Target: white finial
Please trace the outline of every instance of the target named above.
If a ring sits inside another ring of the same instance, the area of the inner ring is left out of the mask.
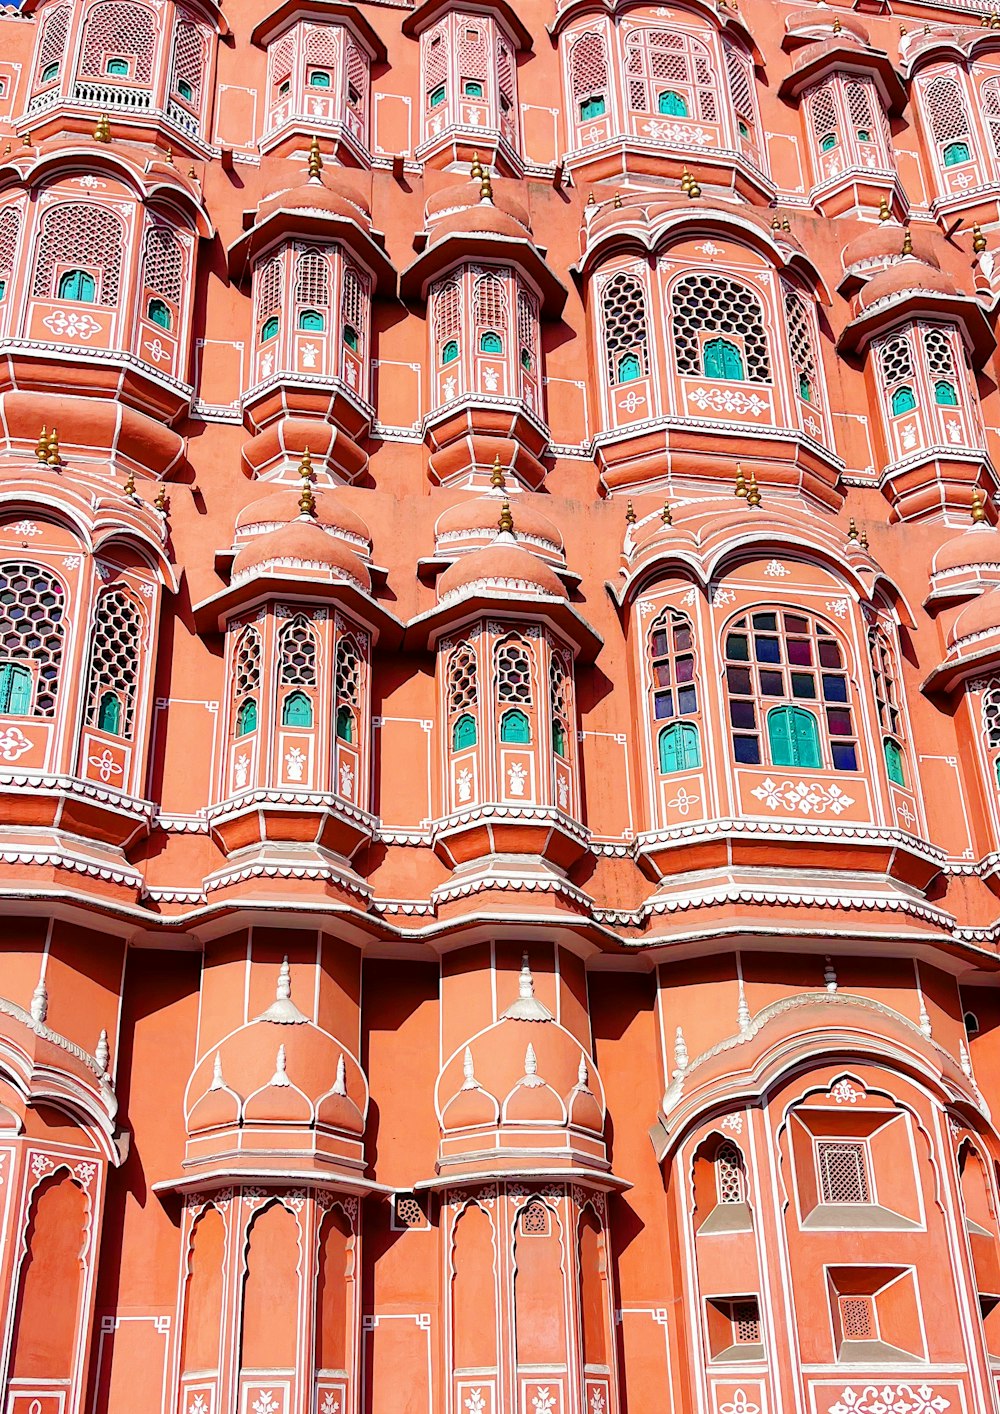
[[[477,1089],[481,1088],[475,1076],[474,1067],[474,1063],[471,1048],[467,1046],[464,1051],[463,1064],[463,1068],[464,1080],[461,1089],[464,1091]]]
[[[522,962],[518,984],[519,998],[503,1014],[502,1019],[516,1019],[534,1021],[548,1021],[553,1020],[552,1012],[535,996],[533,976],[530,969],[527,950],[522,955]]]
[[[333,1087],[333,1093],[342,1097],[347,1097],[346,1078],[346,1067],[343,1052],[339,1055],[335,1080]]]
[[[282,960],[277,980],[275,1000],[255,1021],[267,1021],[282,1025],[305,1023],[308,1019],[295,1005],[291,998],[291,982],[289,962],[287,955]]]
[[[222,1067],[221,1054],[216,1052],[213,1065],[213,1075],[210,1090],[215,1091],[225,1088],[225,1084]]]
[[[830,956],[825,957],[824,980],[827,992],[831,994],[836,994],[838,987],[838,983],[837,974],[834,965]]]
[[[108,1037],[107,1029],[102,1029],[100,1033],[98,1042],[95,1051],[95,1058],[99,1071],[103,1075],[107,1074],[110,1056]]]
[[[276,1061],[276,1070],[270,1081],[270,1086],[282,1087],[286,1087],[290,1086],[290,1082],[287,1076],[286,1069],[286,1051],[283,1043],[278,1047]]]
[[[689,1063],[689,1055],[681,1026],[677,1026],[675,1034],[674,1049],[674,1060],[677,1073],[685,1071]]]
[[[739,983],[738,1010],[738,1025],[741,1033],[745,1033],[750,1029],[751,1021],[751,1016],[745,993],[744,984],[741,977]]]
[[[589,1081],[589,1075],[586,1056],[582,1051],[578,1068],[578,1085],[582,1088],[587,1088]]]
[[[973,1077],[971,1059],[964,1039],[960,1041],[960,1064],[964,1075],[971,1081]]]
[[[931,1039],[932,1033],[932,1026],[931,1019],[926,1007],[923,995],[921,990],[919,997],[919,1025],[921,1032],[926,1039]]]
[[[283,959],[280,969],[276,991],[276,1001],[288,1001],[291,996],[291,986],[289,962],[287,955]]]
[[[544,1083],[537,1075],[537,1059],[533,1046],[529,1043],[526,1049],[524,1063],[524,1077],[521,1083],[529,1088],[539,1087]]]
[[[524,999],[532,998],[534,994],[534,984],[532,974],[530,970],[528,952],[524,951],[522,955],[522,963],[519,978],[519,998]]]
[[[43,1025],[47,1019],[48,1001],[48,995],[44,976],[40,976],[38,983],[33,993],[30,1005],[30,1014],[33,1021],[36,1025]]]

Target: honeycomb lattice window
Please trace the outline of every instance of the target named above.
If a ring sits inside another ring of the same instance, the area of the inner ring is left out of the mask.
[[[357,335],[357,352],[363,351],[369,322],[368,316],[370,293],[370,285],[366,276],[351,264],[345,261],[343,278],[342,299],[342,319],[345,329],[352,329]]]
[[[748,381],[766,383],[771,381],[770,363],[762,308],[759,297],[744,285],[727,277],[706,272],[683,276],[672,291],[673,333],[677,371],[683,375],[702,375],[701,333],[735,334],[742,338],[745,355],[745,376]]]
[[[629,33],[626,39],[625,64],[629,107],[638,112],[657,112],[659,95],[668,90],[674,100],[670,108],[674,116],[715,123],[719,117],[717,85],[711,54],[704,42],[680,32],[639,28]]]
[[[756,108],[754,95],[752,66],[748,57],[729,42],[724,40],[723,49],[729,86],[731,103],[737,119],[752,128],[756,126]]]
[[[526,354],[530,360],[530,367],[525,370],[531,372],[536,371],[539,318],[539,309],[537,299],[527,291],[520,289],[517,298],[517,315],[518,341],[522,357]]]
[[[719,1146],[715,1159],[715,1171],[718,1202],[722,1204],[730,1204],[741,1203],[745,1201],[742,1157],[737,1146],[729,1140]]]
[[[1000,158],[1000,79],[993,78],[985,81],[980,87],[980,98],[982,110],[986,119],[991,143],[995,157]]]
[[[1000,747],[1000,680],[994,680],[985,692],[983,699],[983,713],[984,727],[987,743],[991,747]]]
[[[931,376],[942,375],[950,378],[954,377],[954,362],[951,343],[944,331],[937,328],[931,328],[923,332],[923,344],[928,370]]]
[[[913,379],[913,364],[909,340],[903,336],[896,336],[886,341],[879,350],[879,364],[883,386],[888,389],[903,380]]]
[[[520,642],[508,641],[498,647],[496,654],[496,666],[497,694],[500,701],[528,704],[532,702],[531,670],[529,652]]]
[[[129,735],[132,729],[140,652],[143,638],[144,618],[138,606],[125,591],[118,589],[104,592],[98,599],[92,643],[86,711],[88,725],[100,725],[101,703],[109,692],[117,699],[119,734]]]
[[[413,1194],[396,1194],[394,1198],[393,1211],[393,1227],[398,1230],[406,1230],[426,1227],[425,1215],[419,1201]]]
[[[929,83],[924,93],[924,102],[934,140],[941,145],[959,138],[967,138],[970,134],[970,122],[965,96],[957,79],[941,75],[935,78]]]
[[[799,292],[786,285],[784,289],[784,304],[791,359],[799,393],[810,401],[817,388],[817,363],[811,314],[804,298]]]
[[[17,265],[17,259],[21,220],[21,213],[18,208],[8,207],[0,213],[0,280],[7,282],[7,291]]]
[[[179,306],[181,300],[183,284],[184,258],[180,243],[169,228],[161,226],[151,226],[146,233],[143,257],[143,284],[146,289]]]
[[[59,271],[66,267],[81,267],[94,274],[97,287],[97,302],[105,306],[116,305],[119,297],[123,244],[123,225],[117,215],[93,203],[61,204],[51,208],[44,215],[37,253],[32,291],[35,297],[52,298],[56,296]]]
[[[184,84],[190,89],[191,96],[186,101],[196,109],[200,109],[203,78],[205,67],[205,46],[201,35],[196,27],[180,19],[175,30],[171,91],[177,94],[179,85]]]
[[[54,717],[58,688],[64,635],[65,593],[63,587],[49,572],[36,564],[15,562],[0,566],[0,661],[18,664],[33,664],[35,669],[34,714],[43,717]]]
[[[437,286],[433,294],[432,321],[435,342],[439,351],[444,343],[459,337],[463,321],[463,304],[461,282],[456,279],[450,279]]]
[[[613,384],[624,380],[623,370],[626,359],[633,359],[636,371],[632,376],[644,376],[649,372],[647,323],[645,294],[641,282],[633,276],[620,272],[610,279],[604,287],[602,301],[605,346],[609,381]]]
[[[500,123],[502,134],[513,146],[516,142],[517,134],[516,80],[516,64],[513,52],[503,37],[498,34],[496,52],[497,82],[500,105]]]
[[[484,331],[493,331],[504,337],[508,328],[509,316],[509,305],[506,281],[499,272],[488,271],[477,275],[473,287],[473,316],[477,335]]]
[[[362,665],[361,655],[355,638],[350,633],[341,636],[337,646],[335,680],[337,702],[341,704],[349,704],[356,707],[360,705],[360,696]]]
[[[113,56],[128,56],[135,65],[131,76],[138,83],[147,84],[151,82],[156,47],[157,23],[151,10],[141,5],[111,1],[93,6],[88,14],[84,29],[80,72],[89,78],[106,78],[108,59]]]
[[[449,712],[453,714],[475,707],[478,700],[477,675],[477,663],[475,651],[470,644],[464,643],[455,648],[449,660],[447,677]]]
[[[570,681],[567,664],[560,655],[554,652],[551,657],[549,668],[550,692],[550,708],[553,716],[560,718],[564,723],[568,723],[570,707]]]
[[[871,1297],[863,1296],[841,1296],[839,1302],[842,1329],[844,1339],[853,1340],[871,1340],[876,1338],[876,1327],[873,1314]]]
[[[548,1236],[550,1231],[550,1212],[546,1205],[537,1201],[531,1201],[520,1211],[518,1227],[519,1234],[526,1237],[535,1236]]]
[[[901,736],[902,720],[899,704],[895,657],[884,631],[878,625],[868,629],[868,641],[877,714],[881,729],[896,737]]]
[[[817,1145],[817,1163],[820,1181],[821,1202],[828,1204],[866,1204],[871,1202],[867,1168],[866,1147],[864,1141],[819,1141]]]
[[[316,671],[317,647],[313,631],[304,615],[297,614],[282,627],[279,637],[279,680],[282,685],[290,685],[316,687]]]
[[[569,64],[573,97],[578,101],[597,94],[606,94],[608,89],[608,63],[606,46],[603,37],[597,33],[589,32],[581,36],[574,44],[570,52]]]
[[[370,79],[369,61],[363,51],[348,37],[346,43],[346,76],[347,82],[346,103],[348,108],[360,116],[364,115],[367,110],[368,94]]]
[[[295,265],[295,303],[300,308],[327,310],[330,303],[330,273],[329,264],[325,253],[315,250],[307,250],[298,256]]]
[[[70,17],[70,6],[63,6],[51,12],[44,20],[38,51],[36,66],[36,81],[50,64],[61,64],[65,53]]]
[[[238,641],[234,655],[233,668],[233,686],[234,696],[238,699],[257,690],[260,684],[261,656],[261,641],[259,633],[253,628],[247,628]]]
[[[759,1344],[761,1340],[761,1327],[758,1301],[753,1299],[732,1302],[732,1316],[734,1344]]]
[[[821,151],[827,151],[839,141],[839,118],[835,95],[836,80],[828,78],[814,90],[809,99],[809,113],[812,132],[817,145]],[[833,137],[833,142],[828,141]]]
[[[259,269],[256,314],[258,327],[267,318],[278,313],[282,307],[284,279],[283,265],[280,257],[274,257]]]

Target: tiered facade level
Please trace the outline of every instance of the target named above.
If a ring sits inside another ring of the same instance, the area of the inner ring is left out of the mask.
[[[982,1414],[1000,1407],[1000,487],[1000,18],[972,5],[860,0],[852,8],[762,0],[421,0],[230,0],[23,0],[0,18],[0,1413],[36,1414]]]

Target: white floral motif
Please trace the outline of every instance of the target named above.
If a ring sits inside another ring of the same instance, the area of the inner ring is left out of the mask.
[[[235,763],[235,782],[238,789],[246,786],[248,780],[249,770],[249,757],[244,753],[239,756]]]
[[[456,396],[457,386],[456,380],[453,376],[449,376],[444,381],[444,394],[446,400],[452,400]]]
[[[508,788],[510,796],[523,797],[525,790],[525,783],[527,776],[525,768],[521,763],[515,762],[508,770]]]
[[[953,419],[945,423],[950,441],[954,444],[961,443],[962,439],[962,428],[959,422]]]
[[[193,1395],[191,1402],[188,1407],[187,1414],[207,1414],[208,1406],[202,1394],[197,1393]]]
[[[82,556],[77,555],[64,556],[62,562],[67,569],[74,569],[79,568]]]
[[[603,1391],[595,1388],[591,1391],[590,1406],[591,1414],[604,1414],[606,1406],[606,1400]]]
[[[33,522],[27,519],[23,519],[7,527],[7,533],[24,536],[28,536],[33,537],[42,534],[41,529]],[[76,557],[78,563],[80,557]]]
[[[341,794],[347,799],[353,799],[354,772],[349,764],[345,762],[340,765],[339,772]]]
[[[790,812],[821,815],[828,811],[838,816],[854,804],[854,800],[836,785],[825,786],[821,783],[785,780],[779,784],[769,777],[750,793],[773,811],[783,808]]]
[[[683,596],[681,602],[686,605],[693,605],[696,601],[697,597],[697,593],[696,589],[692,588]]]
[[[485,1401],[483,1397],[481,1388],[476,1388],[469,1391],[469,1396],[465,1401],[465,1407],[469,1412],[469,1414],[483,1414],[485,1407]]]
[[[569,788],[565,776],[560,775],[557,782],[558,807],[563,810],[567,809],[569,798]]]
[[[845,1078],[838,1081],[831,1089],[830,1094],[837,1104],[854,1104],[864,1097],[863,1092]]]
[[[101,325],[88,314],[68,313],[59,309],[42,321],[56,336],[87,340],[101,329]]]
[[[321,1407],[321,1414],[339,1414],[340,1408],[340,1401],[334,1398],[333,1393],[328,1391],[324,1395]]]
[[[278,1401],[273,1398],[273,1393],[269,1390],[261,1390],[258,1399],[254,1402],[252,1407],[256,1414],[275,1414],[279,1407]]]
[[[908,803],[904,800],[897,808],[897,815],[903,823],[905,828],[910,829],[915,822],[916,818]]]
[[[906,1384],[892,1386],[887,1384],[883,1386],[868,1385],[860,1389],[847,1387],[843,1390],[838,1401],[829,1407],[829,1414],[940,1414],[951,1407],[951,1401],[934,1392],[933,1386],[922,1384],[916,1387]]]
[[[724,1117],[721,1123],[722,1128],[731,1130],[741,1135],[743,1128],[744,1118],[742,1114],[738,1113],[733,1113]]]
[[[848,610],[848,601],[842,598],[841,599],[831,600],[826,602],[826,606],[827,610],[839,618],[843,619],[846,615]]]
[[[711,601],[714,608],[724,607],[725,605],[734,601],[736,597],[734,590],[718,587],[712,592],[712,597]]]
[[[733,1391],[733,1399],[719,1406],[719,1414],[759,1414],[760,1406],[750,1401],[744,1389],[738,1388]]]
[[[144,347],[148,350],[153,361],[158,364],[162,361],[169,361],[171,356],[170,352],[163,344],[158,336],[151,341],[145,341]]]
[[[537,1414],[550,1414],[556,1403],[556,1397],[551,1394],[548,1387],[538,1387],[537,1393],[533,1399],[532,1404]]]
[[[724,412],[747,413],[754,417],[758,417],[769,410],[769,402],[759,397],[756,393],[748,395],[737,389],[707,389],[699,387],[688,392],[688,400],[701,411],[708,409],[717,413]]]
[[[638,394],[634,390],[630,390],[629,392],[619,399],[619,407],[624,411],[630,415],[634,414],[640,406],[645,406],[646,402],[646,398]]]
[[[36,1179],[40,1178],[50,1171],[54,1167],[52,1162],[46,1155],[35,1153],[31,1160],[31,1170]]]
[[[273,355],[270,351],[265,353],[261,361],[261,366],[262,376],[266,378],[270,376],[272,372],[274,362]]]
[[[106,784],[110,782],[114,776],[119,776],[123,774],[122,766],[116,761],[110,748],[106,748],[99,756],[92,756],[88,758],[88,762],[97,772],[101,780]]]
[[[656,605],[653,601],[647,600],[643,600],[639,602],[639,612],[642,618],[646,618],[655,611]]]
[[[493,393],[498,391],[499,383],[499,372],[494,366],[487,366],[483,368],[483,375],[486,391]]]
[[[667,802],[668,807],[676,809],[682,817],[686,817],[693,805],[699,803],[700,797],[696,795],[689,795],[685,787],[680,786],[672,799]]]
[[[651,138],[672,143],[676,145],[696,145],[703,146],[713,141],[712,135],[699,126],[693,129],[676,123],[669,123],[654,119],[643,124],[643,129]]]
[[[12,726],[0,731],[0,759],[9,762],[16,761],[19,757],[32,748],[32,743],[17,726]]]
[[[96,1171],[96,1165],[92,1163],[81,1163],[76,1166],[74,1171],[77,1178],[84,1187],[89,1187],[91,1181]]]
[[[456,780],[459,801],[463,803],[470,801],[472,797],[472,772],[469,768],[464,768],[458,772]]]
[[[306,763],[306,754],[298,747],[292,747],[287,753],[285,759],[286,772],[289,780],[296,782],[302,782]]]
[[[780,562],[776,559],[772,559],[766,567],[765,574],[769,577],[787,577],[791,572]]]
[[[710,258],[718,256],[722,254],[724,248],[718,246],[713,242],[709,240],[700,244],[696,248],[699,252]]]
[[[302,356],[303,366],[308,369],[316,368],[318,353],[318,348],[315,344],[309,343],[303,346],[302,351]]]

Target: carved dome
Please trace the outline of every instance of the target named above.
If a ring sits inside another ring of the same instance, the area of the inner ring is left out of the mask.
[[[235,531],[235,544],[242,548],[255,538],[277,530],[300,518],[299,489],[286,488],[277,490],[245,507],[237,516]],[[325,531],[344,542],[357,553],[365,557],[370,556],[372,545],[371,533],[363,519],[339,501],[335,493],[316,491],[314,497],[314,521]]]
[[[232,565],[232,579],[234,583],[250,577],[252,573],[267,570],[323,570],[334,579],[347,582],[365,593],[371,592],[371,580],[368,570],[357,555],[332,534],[307,517],[301,517],[279,529],[257,537],[239,551]]]
[[[846,245],[841,256],[844,272],[862,276],[869,275],[902,262],[908,258],[902,254],[903,230],[895,221],[883,221],[865,231]],[[922,226],[911,230],[911,241],[916,259],[935,269],[941,268],[932,238]]]
[[[983,580],[985,571],[994,573],[988,575],[989,580],[1000,579],[1000,532],[984,522],[945,542],[934,555],[932,563],[932,577],[958,577]]]
[[[947,637],[949,649],[964,645],[975,639],[1000,634],[1000,585],[989,589],[966,607],[958,616],[948,633]]]
[[[497,229],[489,222],[498,222],[521,238],[532,235],[528,204],[522,198],[517,182],[491,176],[491,200],[483,201],[480,180],[474,180],[446,187],[428,197],[425,207],[425,221],[428,228],[433,228],[431,240],[435,240],[447,230],[479,231]]]
[[[484,548],[495,540],[505,492],[498,490],[489,494],[460,502],[442,513],[435,526],[436,551],[441,555],[450,557],[462,552]],[[565,561],[563,539],[553,522],[529,502],[524,505],[521,497],[512,505],[516,523],[518,544],[549,561],[564,567]]]
[[[883,269],[870,280],[859,293],[856,299],[857,312],[862,313],[873,309],[902,295],[918,292],[955,297],[958,291],[949,277],[932,265],[914,255],[905,257],[898,262]]]
[[[817,40],[824,40],[838,33],[843,40],[849,38],[867,45],[870,38],[868,30],[856,16],[841,10],[835,10],[824,4],[818,4],[814,8],[795,11],[786,18],[785,27],[788,39],[806,43]]]
[[[322,215],[334,215],[356,222],[367,234],[372,231],[371,210],[365,198],[349,184],[323,172],[321,176],[264,197],[258,205],[254,224],[261,224],[278,211],[300,211]]]
[[[504,532],[497,536],[491,545],[464,555],[445,571],[438,583],[439,600],[442,604],[477,590],[504,593],[512,597],[541,596],[566,599],[565,588],[553,570],[536,555],[521,547],[510,533]]]

